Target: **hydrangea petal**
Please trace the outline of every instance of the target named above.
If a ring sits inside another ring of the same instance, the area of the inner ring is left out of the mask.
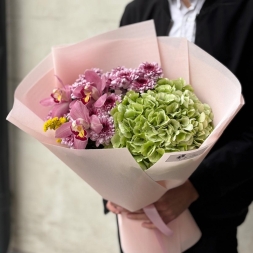
[[[159,148],[154,151],[152,155],[148,157],[150,161],[150,162],[155,163],[162,157],[165,152],[165,150],[161,148]]]
[[[119,148],[121,145],[120,146],[121,142],[121,138],[118,132],[117,131],[111,139],[111,142],[114,148]]]
[[[155,89],[139,93],[134,91],[127,92],[121,103],[117,105],[112,111],[116,130],[118,131],[120,138],[124,135],[126,142],[121,145],[126,146],[142,168],[148,168],[154,164],[164,152],[186,151],[198,148],[213,129],[213,122],[212,124],[213,115],[210,106],[201,103],[193,92],[193,88],[186,84],[185,80],[181,78],[175,80],[171,80],[164,78],[159,78]],[[146,142],[141,145],[143,140],[139,138],[144,133]],[[156,151],[161,147],[161,152]],[[133,126],[132,122],[136,123]]]

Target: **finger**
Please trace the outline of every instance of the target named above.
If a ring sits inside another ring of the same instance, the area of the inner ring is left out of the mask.
[[[106,205],[107,209],[111,211],[112,213],[119,214],[120,212],[112,202],[108,201]]]
[[[148,222],[143,222],[142,225],[142,227],[149,229],[153,229],[158,228],[151,222],[146,221]]]
[[[140,214],[145,214],[143,210],[137,210],[139,211],[132,212],[128,211],[128,213],[133,215]]]
[[[122,212],[128,212],[130,211],[120,206],[116,205],[115,205],[117,210],[121,213]]]
[[[146,215],[145,213],[128,213],[127,216],[129,219],[136,220],[144,220],[148,221],[149,219]]]
[[[110,202],[114,207],[114,208],[118,210],[119,212],[120,213],[124,212],[129,213],[130,211],[112,202]]]
[[[138,214],[144,213],[143,209],[141,209],[139,210],[131,213]]]
[[[159,214],[161,218],[164,222],[166,224],[167,224],[176,218],[177,218],[177,215],[171,210],[167,210],[165,211],[159,211]]]

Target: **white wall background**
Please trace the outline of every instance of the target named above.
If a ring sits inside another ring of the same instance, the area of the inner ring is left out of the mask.
[[[13,223],[11,249],[18,252],[33,253],[119,253],[117,238],[115,217],[111,214],[104,216],[103,211],[102,199],[98,194],[36,140],[9,124],[10,138],[10,154],[12,201],[12,219]],[[125,6],[130,1],[124,0],[91,0],[13,0],[7,1],[8,60],[9,92],[9,109],[12,107],[14,89],[30,70],[34,67],[49,53],[52,46],[62,44],[76,42],[113,29],[117,28]],[[252,240],[253,236],[253,209],[239,232],[240,242],[240,253],[253,253],[253,247]]]

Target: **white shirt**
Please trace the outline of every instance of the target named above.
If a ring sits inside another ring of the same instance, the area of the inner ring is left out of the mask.
[[[170,5],[171,16],[173,23],[169,33],[169,36],[174,37],[184,37],[190,41],[193,42],[195,41],[196,25],[196,17],[197,15],[200,11],[203,5],[205,0],[190,0],[191,4],[192,5],[188,8],[179,0],[168,0]]]

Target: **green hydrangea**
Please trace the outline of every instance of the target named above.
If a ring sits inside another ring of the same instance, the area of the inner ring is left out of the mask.
[[[213,130],[213,114],[209,105],[201,102],[194,93],[193,87],[186,83],[184,79],[180,78],[176,80],[170,80],[166,78],[162,78],[157,81],[155,88],[144,93],[137,93],[133,91],[127,92],[121,103],[119,103],[111,111],[114,120],[115,130],[115,134],[111,140],[113,147],[118,148],[127,147],[130,152],[141,167],[144,170],[150,167],[160,159],[164,153],[170,152],[191,150],[199,148],[200,146]]]

